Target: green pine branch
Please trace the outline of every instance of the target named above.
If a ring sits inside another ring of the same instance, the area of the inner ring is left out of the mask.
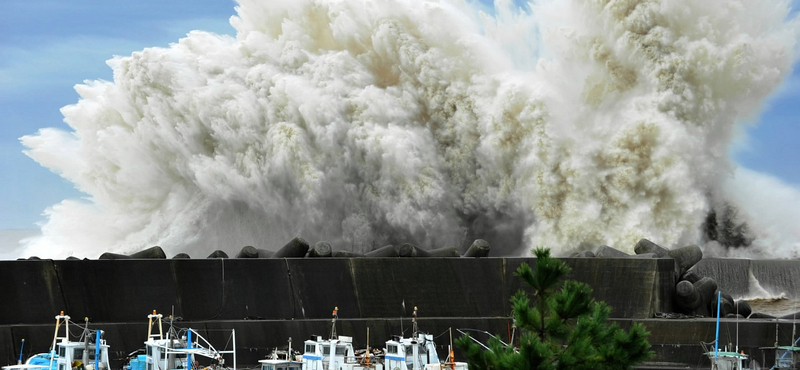
[[[535,269],[526,263],[521,263],[515,274],[529,287],[530,295],[521,289],[511,297],[510,302],[520,334],[515,348],[506,346],[496,339],[488,341],[488,350],[476,344],[468,334],[456,340],[456,345],[465,351],[470,370],[565,370],[628,369],[651,358],[653,353],[647,339],[649,334],[642,324],[636,323],[626,332],[608,320],[611,309],[606,303],[593,300],[591,287],[584,283],[569,280],[564,281],[571,270],[564,262],[550,256],[550,249],[538,248],[533,251],[536,256]]]

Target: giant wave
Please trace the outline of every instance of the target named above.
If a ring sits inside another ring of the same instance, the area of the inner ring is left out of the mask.
[[[90,81],[76,87],[81,100],[61,110],[72,132],[48,128],[21,139],[30,157],[66,178],[89,196],[83,200],[66,200],[48,209],[42,236],[27,243],[28,253],[52,257],[132,251],[156,244],[172,252],[232,250],[247,245],[274,249],[295,236],[328,241],[343,249],[366,251],[389,243],[412,242],[427,247],[464,246],[476,238],[486,238],[501,254],[523,253],[537,245],[565,252],[601,243],[629,251],[641,237],[666,246],[708,242],[707,219],[722,204],[737,204],[736,192],[720,191],[734,169],[727,153],[740,128],[791,71],[799,29],[785,0],[650,0],[536,1],[523,10],[498,0],[494,14],[482,13],[477,5],[458,0],[290,0],[274,1],[240,0],[231,21],[236,37],[194,31],[167,48],[152,48],[110,60],[114,81]],[[754,241],[749,249],[757,255],[774,246]]]

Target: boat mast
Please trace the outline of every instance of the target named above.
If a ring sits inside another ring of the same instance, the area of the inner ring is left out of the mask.
[[[152,314],[148,315],[148,319],[149,323],[148,328],[148,334],[147,341],[155,337],[155,336],[152,332],[153,326],[156,322],[158,325],[158,330],[157,339],[163,339],[162,322],[161,324],[162,315],[157,313],[154,309]],[[154,321],[155,318],[155,323]]]
[[[720,314],[721,291],[718,291],[717,309],[716,314],[717,315],[716,326],[715,350],[714,367],[715,369],[717,366],[718,354],[719,340],[719,336]]]
[[[65,334],[63,338],[68,340],[69,336],[69,331],[68,327],[70,318],[69,316],[64,314],[64,311],[60,311],[60,313],[55,316],[56,321],[56,325],[54,337],[53,342],[51,347],[51,351],[54,351],[59,338],[58,336],[60,327],[63,322],[64,325],[64,330]]]
[[[370,358],[369,333],[370,329],[368,325],[367,327],[367,332],[366,339],[367,339],[366,343],[365,362],[366,368],[370,368]]]
[[[335,306],[335,307],[332,314],[332,324],[330,338],[328,339],[332,340],[336,339],[337,336],[336,331],[336,322],[338,318],[338,306]]]
[[[735,345],[736,351],[734,352],[739,352],[738,342],[739,336],[739,329],[738,322],[739,320],[738,305],[736,305],[736,347]]]
[[[414,309],[412,315],[412,338],[416,339],[418,335],[419,330],[418,328],[418,324],[416,320],[417,316],[417,306],[414,306]]]
[[[55,315],[56,323],[54,338],[51,349],[50,354],[50,362],[48,368],[51,369],[53,368],[53,362],[56,356],[57,351],[56,348],[59,337],[58,336],[60,326],[63,321],[65,334],[63,338],[65,342],[69,340],[69,331],[68,327],[70,318],[70,316],[64,314],[64,311],[60,311],[59,315]]]

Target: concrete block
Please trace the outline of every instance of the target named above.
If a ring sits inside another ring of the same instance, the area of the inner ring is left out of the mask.
[[[605,245],[601,245],[603,246],[598,247],[594,254],[599,258],[612,258],[629,257],[630,255],[626,253],[611,247]]]
[[[473,242],[466,252],[463,255],[463,257],[488,257],[490,251],[490,247],[489,243],[485,240],[481,239],[477,239],[473,241]]]
[[[272,258],[302,258],[307,254],[310,247],[308,243],[303,239],[297,236],[273,254]]]
[[[669,251],[669,256],[675,260],[676,267],[676,271],[679,276],[683,275],[687,270],[699,262],[703,256],[702,250],[696,245],[689,246],[680,248]]]
[[[658,258],[662,258],[668,256],[669,250],[656,244],[649,240],[643,238],[635,245],[634,250],[635,254],[654,253]]]
[[[331,244],[326,241],[318,241],[308,252],[308,257],[314,257],[312,258],[323,257],[332,257],[332,249]]]

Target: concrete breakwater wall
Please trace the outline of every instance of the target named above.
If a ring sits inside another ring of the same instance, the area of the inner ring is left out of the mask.
[[[175,325],[222,329],[236,327],[240,362],[253,364],[276,346],[285,346],[288,337],[293,337],[297,346],[311,334],[328,335],[332,308],[339,307],[340,334],[364,337],[367,325],[371,327],[372,345],[381,345],[391,334],[400,334],[402,324],[408,330],[413,306],[419,306],[421,329],[436,334],[450,327],[476,328],[504,334],[510,323],[509,297],[523,286],[513,273],[521,262],[536,263],[534,258],[337,258],[317,259],[289,258],[284,259],[210,259],[28,260],[0,262],[0,291],[5,302],[0,307],[0,359],[5,363],[14,363],[23,337],[29,351],[46,351],[52,339],[54,316],[61,310],[78,322],[89,316],[92,328],[104,329],[114,352],[120,356],[140,348],[146,336],[146,316],[155,309],[164,314],[173,313],[182,320]],[[654,313],[671,311],[676,276],[673,259],[666,258],[564,258],[573,271],[568,278],[589,283],[594,288],[594,297],[610,304],[614,318],[651,318]]]
[[[103,329],[117,367],[125,355],[141,347],[146,335],[146,315],[155,310],[180,317],[175,326],[196,328],[216,346],[226,346],[230,329],[235,328],[239,365],[253,365],[276,347],[285,347],[290,336],[296,349],[312,334],[328,336],[332,308],[339,306],[338,334],[353,336],[356,347],[365,347],[366,328],[370,329],[370,346],[379,348],[390,335],[409,334],[412,308],[418,305],[420,329],[440,337],[436,340],[444,353],[449,336],[443,334],[449,329],[469,328],[507,336],[511,324],[508,299],[522,285],[513,273],[521,262],[535,263],[534,258],[323,258],[217,259],[170,259],[40,260],[0,261],[0,292],[4,300],[0,308],[0,365],[15,363],[22,339],[26,339],[25,354],[46,351],[52,340],[54,316],[62,310],[81,324],[85,315],[91,318],[91,329]],[[643,323],[651,333],[650,340],[656,355],[651,364],[668,368],[700,367],[709,363],[703,358],[700,343],[714,340],[715,318],[667,319],[652,318],[656,312],[677,312],[676,287],[681,269],[673,258],[561,258],[573,269],[568,278],[591,284],[595,298],[612,306],[612,320],[624,328],[636,321]],[[760,282],[779,291],[794,292],[800,261],[759,261],[716,259],[703,259],[689,270],[718,280],[720,289],[739,296],[752,275]],[[777,336],[782,346],[790,341],[791,320],[723,318],[720,332],[723,343],[739,343],[739,348],[765,366],[771,365],[771,353],[758,348],[773,345]]]
[[[800,298],[800,260],[757,260],[722,258],[704,258],[692,269],[701,275],[713,277],[719,284],[719,289],[737,297],[771,297],[784,296],[788,298]]]
[[[0,261],[0,293],[6,302],[0,308],[0,325],[19,324],[49,324],[55,314],[62,310],[73,317],[89,317],[95,322],[138,322],[154,309],[167,313],[174,310],[175,315],[190,321],[261,319],[281,320],[318,319],[329,318],[333,306],[341,307],[341,318],[392,318],[408,316],[413,306],[419,306],[424,317],[507,317],[510,313],[508,298],[522,286],[514,274],[519,263],[536,261],[528,258],[440,258],[406,259],[399,258],[341,259],[326,259],[78,260]],[[595,298],[606,302],[613,308],[612,317],[643,318],[671,310],[675,279],[673,259],[635,258],[565,258],[565,262],[572,267],[571,279],[585,282],[593,286]]]

